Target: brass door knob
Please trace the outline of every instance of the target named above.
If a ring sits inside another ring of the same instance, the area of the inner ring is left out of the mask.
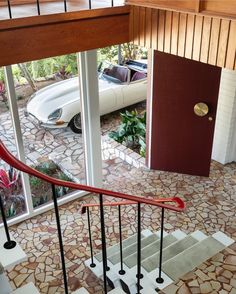
[[[209,108],[207,104],[202,102],[195,104],[194,109],[194,113],[198,116],[203,117],[207,115],[209,111]]]

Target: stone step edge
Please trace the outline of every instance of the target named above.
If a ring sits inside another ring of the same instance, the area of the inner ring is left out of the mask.
[[[149,229],[146,229],[141,232],[142,236],[142,238],[148,237],[149,236],[153,234]],[[107,250],[111,249],[115,247],[120,243],[118,241],[117,243],[111,246],[107,247]],[[95,259],[96,257],[101,255],[101,252],[97,253],[95,256],[94,254]],[[125,239],[123,239],[123,241],[127,240],[132,237],[134,236],[132,235]]]
[[[89,292],[83,287],[81,288],[80,288],[70,294],[89,294]]]
[[[176,238],[176,241],[172,244],[164,248],[163,249],[163,250],[167,248],[177,242],[187,237],[188,235],[180,230],[177,230],[173,232],[169,234],[168,235],[165,231],[163,235],[164,238],[170,235],[171,235]],[[152,245],[154,243],[158,241],[156,240],[154,241],[149,244],[148,244],[142,248],[141,252],[147,247]],[[160,231],[157,232],[153,234],[156,234],[159,238],[160,236]],[[125,260],[135,253],[132,254],[128,257],[124,258],[124,263],[125,261]],[[143,261],[151,257],[150,255],[149,257],[142,260]],[[158,250],[157,252],[159,252]]]
[[[177,235],[175,232],[171,233],[173,236],[177,238],[177,241],[164,248],[163,247],[163,251],[171,246],[172,246],[176,245],[174,244],[189,236],[193,237],[195,239],[199,242],[207,238],[207,235],[198,230],[192,233],[183,235],[184,234],[179,234],[179,232],[177,232]],[[142,262],[144,262],[149,259],[155,256],[159,251],[156,252],[156,253],[150,256],[145,259],[142,260]],[[189,247],[190,248],[196,244],[193,245]],[[177,255],[175,257],[179,255],[177,253]],[[182,230],[181,233],[183,233]],[[176,230],[179,231],[181,230]]]
[[[4,244],[7,240],[4,228],[0,228],[0,262],[4,269],[9,269],[18,264],[27,260],[28,258],[26,254],[18,243],[15,245],[17,246],[12,249],[5,249],[3,246]],[[11,235],[10,233],[10,235],[12,240],[16,241]]]
[[[20,288],[17,289],[10,293],[13,294],[40,294],[40,293],[33,283],[31,282],[25,285]]]

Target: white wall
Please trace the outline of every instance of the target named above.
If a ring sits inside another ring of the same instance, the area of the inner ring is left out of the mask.
[[[215,129],[214,139],[213,144],[212,159],[224,164],[234,161],[236,161],[236,71],[222,69],[221,81],[220,86],[218,105],[216,120]]]

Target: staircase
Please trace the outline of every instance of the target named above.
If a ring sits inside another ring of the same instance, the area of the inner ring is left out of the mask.
[[[163,284],[156,282],[159,272],[160,250],[160,231],[153,233],[149,230],[144,230],[141,234],[141,272],[143,276],[140,283],[141,287],[140,293],[147,294],[154,294],[163,289],[183,276],[205,261],[235,242],[230,238],[220,231],[209,237],[200,231],[196,231],[188,235],[179,230],[169,234],[164,231],[163,238],[162,265],[162,271],[161,276],[164,280]],[[107,248],[107,265],[111,268],[107,273],[108,284],[113,290],[107,293],[118,294],[120,293],[137,294],[137,280],[136,276],[137,270],[137,236],[134,235],[122,241],[123,249],[123,268],[125,272],[124,276],[118,273],[121,268],[120,257],[120,243]],[[91,259],[87,260],[85,263],[93,272],[97,277],[103,279],[102,262],[102,254],[100,253],[94,256],[94,262],[97,266],[93,268],[90,267]]]

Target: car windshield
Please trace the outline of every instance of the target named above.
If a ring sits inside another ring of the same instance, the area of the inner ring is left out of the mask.
[[[112,82],[117,83],[126,83],[128,80],[129,69],[126,66],[114,65],[108,62],[103,62],[103,63],[99,65],[99,69],[98,69],[102,76],[104,78]]]

